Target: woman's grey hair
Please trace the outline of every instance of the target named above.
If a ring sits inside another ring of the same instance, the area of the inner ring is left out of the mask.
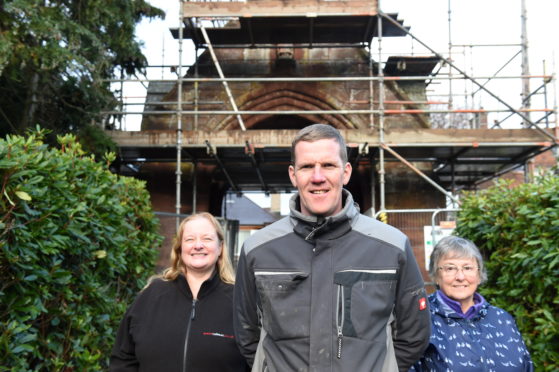
[[[477,246],[470,240],[456,236],[446,236],[439,241],[435,246],[430,258],[429,269],[429,274],[432,280],[436,281],[438,268],[440,260],[447,257],[464,258],[468,259],[471,258],[475,258],[478,266],[481,283],[484,283],[487,279],[487,275],[482,256]]]
[[[344,139],[340,132],[335,127],[325,124],[312,124],[300,130],[292,141],[291,152],[291,158],[292,164],[295,164],[295,148],[298,143],[302,141],[311,142],[317,141],[323,139],[334,139],[339,144],[340,148],[339,154],[343,164],[347,163],[348,160],[346,144]]]

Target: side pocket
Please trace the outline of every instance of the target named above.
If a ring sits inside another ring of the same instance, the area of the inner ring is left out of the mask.
[[[306,280],[310,274],[299,270],[287,271],[265,270],[255,270],[255,277],[256,284],[262,307],[262,321],[264,328],[271,338],[278,339],[295,338],[308,336],[309,330],[309,320],[304,318],[310,308],[308,291],[305,291],[303,287],[309,285]]]
[[[334,282],[338,287],[338,314],[343,313],[343,319],[341,331],[344,336],[374,339],[373,333],[377,332],[373,323],[382,323],[382,319],[389,316],[393,303],[393,299],[398,276],[397,269],[350,269],[339,271],[334,274]]]

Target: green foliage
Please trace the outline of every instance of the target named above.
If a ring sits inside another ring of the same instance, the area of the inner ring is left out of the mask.
[[[153,271],[159,243],[162,238],[157,234],[158,223],[152,212],[149,196],[142,181],[112,174],[107,168],[114,159],[114,154],[107,154],[103,162],[94,162],[92,156],[86,156],[72,135],[59,136],[61,149],[50,148],[41,141],[43,133],[39,131],[26,137],[10,136],[0,142],[0,322],[0,371],[98,371],[106,368],[116,329],[125,309]]]
[[[486,262],[489,276],[488,282],[480,290],[494,305],[504,308],[515,316],[517,323],[531,353],[537,371],[559,371],[559,179],[557,175],[548,174],[539,178],[533,183],[525,184],[512,188],[509,183],[501,182],[492,188],[475,193],[468,193],[463,200],[456,233],[474,241],[488,258]]]
[[[94,155],[100,159],[105,153],[110,152],[116,153],[118,149],[116,143],[103,131],[99,127],[91,125],[88,125],[83,127],[79,130],[77,138],[80,144],[85,151]]]
[[[96,1],[74,0],[52,0],[47,2],[39,0],[3,0],[0,9],[0,125],[0,136],[7,134],[21,134],[38,124],[57,133],[68,133],[94,121],[101,122],[100,111],[116,108],[118,104],[106,79],[119,78],[144,72],[147,62],[141,51],[141,42],[135,39],[135,25],[145,18],[163,17],[164,13],[144,0],[102,0]]]

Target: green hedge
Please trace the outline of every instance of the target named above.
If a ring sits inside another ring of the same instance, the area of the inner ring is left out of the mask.
[[[529,349],[537,371],[559,371],[559,176],[551,174],[539,178],[533,183],[521,185],[513,188],[509,183],[501,182],[492,188],[475,193],[467,193],[463,200],[456,233],[472,240],[478,245],[487,258],[488,282],[480,288],[481,293],[492,303],[507,310],[514,315]]]
[[[9,136],[4,140],[0,139],[0,322],[0,371],[98,371],[106,368],[116,329],[123,313],[148,276],[152,274],[161,237],[157,234],[158,222],[154,216],[144,183],[135,179],[114,175],[108,169],[108,165],[115,157],[109,153],[103,163],[96,162],[92,156],[87,156],[71,134],[59,137],[60,149],[50,148],[42,142],[43,134],[38,130],[27,137]]]

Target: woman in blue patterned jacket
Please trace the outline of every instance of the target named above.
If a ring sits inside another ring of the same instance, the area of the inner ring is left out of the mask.
[[[505,311],[489,304],[476,290],[487,278],[481,254],[473,242],[456,236],[449,236],[440,240],[434,249],[430,259],[429,274],[438,287],[437,291],[429,296],[430,308],[432,319],[432,333],[429,345],[424,356],[410,371],[449,372],[476,372],[480,371],[497,372],[516,372],[533,371],[533,365],[528,351],[512,316]]]

